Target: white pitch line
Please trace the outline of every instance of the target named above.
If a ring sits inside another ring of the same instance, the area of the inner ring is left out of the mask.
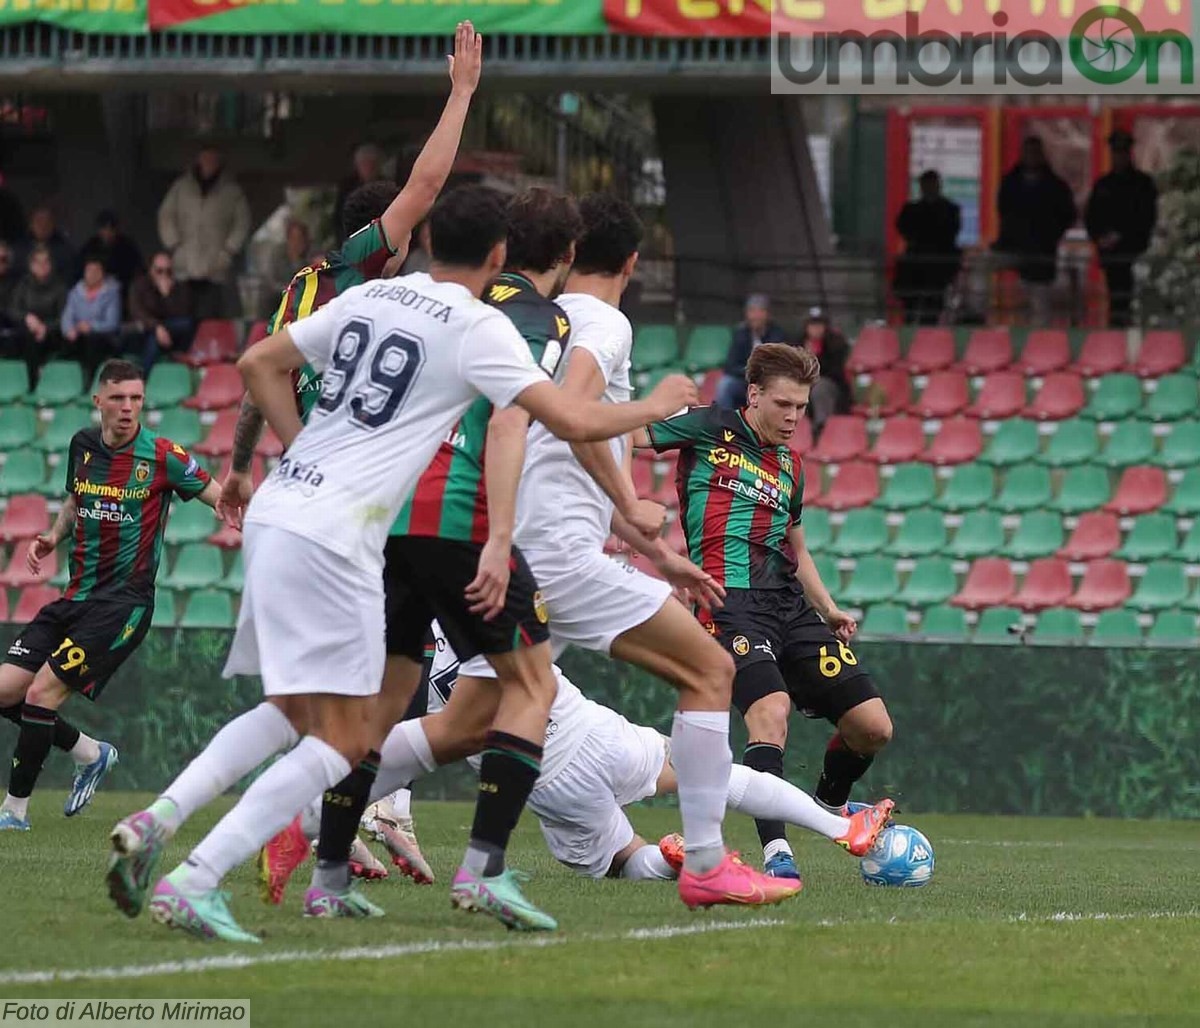
[[[0,986],[58,983],[74,981],[118,980],[180,974],[198,974],[223,970],[236,970],[267,965],[331,961],[380,960],[419,955],[548,947],[576,942],[608,942],[662,940],[708,933],[777,927],[789,923],[779,919],[760,918],[737,922],[712,922],[689,925],[670,925],[604,934],[583,934],[572,936],[539,936],[509,940],[442,941],[434,940],[369,947],[356,947],[331,950],[293,950],[258,954],[241,952],[150,964],[0,973]]]
[[[1194,919],[1200,917],[1200,910],[1193,909],[1185,911],[1156,911],[1116,913],[1098,912],[1091,913],[1062,911],[1046,915],[1030,915],[1023,912],[1008,918],[1011,923],[1060,923],[1150,920]]]

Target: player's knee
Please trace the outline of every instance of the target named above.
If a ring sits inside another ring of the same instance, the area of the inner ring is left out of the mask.
[[[718,646],[706,647],[705,659],[692,677],[692,690],[709,709],[726,709],[731,702],[732,686],[735,670],[732,658],[727,652]]]
[[[886,710],[881,708],[872,712],[846,728],[841,729],[843,736],[848,746],[854,751],[867,756],[877,754],[890,742],[893,732],[892,722]]]
[[[57,709],[65,699],[67,694],[66,686],[52,673],[44,669],[35,676],[24,697],[25,703],[44,708]]]

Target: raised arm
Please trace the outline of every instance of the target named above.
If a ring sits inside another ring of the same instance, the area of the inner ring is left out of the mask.
[[[570,441],[603,440],[622,435],[650,422],[664,418],[673,412],[694,403],[698,398],[697,386],[687,375],[678,374],[665,377],[647,398],[626,403],[610,404],[595,400],[580,402],[549,382],[541,382],[528,386],[516,397],[515,402],[560,438]]]

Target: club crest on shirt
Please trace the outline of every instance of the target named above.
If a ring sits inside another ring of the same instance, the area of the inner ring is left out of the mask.
[[[145,460],[141,460],[136,464],[134,473],[136,480],[140,483],[144,482],[150,477],[150,466]]]
[[[725,442],[729,442],[733,441],[734,437],[734,432],[730,430],[726,429],[723,432],[723,437]]]
[[[540,623],[545,624],[548,622],[548,611],[543,598],[541,590],[534,592],[533,599],[533,604],[535,615]]]
[[[780,467],[785,473],[791,475],[793,472],[793,463],[790,451],[785,450],[779,454]]]
[[[748,654],[750,650],[750,644],[748,639],[743,635],[738,635],[733,640],[731,645],[735,654],[739,656],[744,656]]]

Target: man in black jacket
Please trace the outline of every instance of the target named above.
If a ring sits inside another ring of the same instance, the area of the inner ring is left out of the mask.
[[[1116,130],[1109,137],[1112,170],[1097,180],[1088,199],[1085,212],[1085,223],[1089,236],[1096,245],[1100,264],[1105,275],[1109,297],[1109,324],[1116,328],[1129,327],[1133,289],[1132,264],[1148,247],[1157,217],[1157,189],[1151,176],[1135,167],[1132,155],[1133,137],[1125,130]]]
[[[897,261],[894,283],[895,291],[905,308],[905,320],[910,323],[932,325],[939,323],[945,304],[946,289],[957,275],[961,262],[957,239],[961,226],[960,206],[942,195],[940,174],[934,170],[927,170],[919,176],[920,198],[906,202],[897,217],[896,228],[907,244],[905,252]]]
[[[764,343],[785,343],[789,341],[782,329],[770,319],[769,300],[765,295],[755,294],[748,297],[745,307],[745,321],[735,329],[732,343],[725,362],[724,375],[718,386],[715,399],[716,405],[735,409],[744,406],[746,399],[745,369],[751,353],[758,346]]]

